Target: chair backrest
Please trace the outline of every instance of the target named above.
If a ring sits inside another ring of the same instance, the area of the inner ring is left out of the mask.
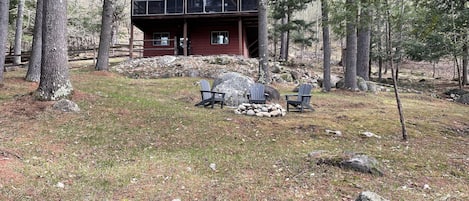
[[[304,84],[300,85],[298,92],[298,101],[304,100],[303,101],[303,103],[309,103],[311,98],[310,97],[306,97],[302,99],[301,95],[310,95],[312,87],[310,84]]]
[[[250,89],[250,100],[256,100],[265,101],[265,86],[263,84],[259,83],[255,83]]]
[[[206,92],[202,92],[202,98],[203,100],[210,99],[212,97],[212,93],[209,91],[211,91],[210,84],[207,80],[200,80],[201,90],[202,91],[208,91]]]

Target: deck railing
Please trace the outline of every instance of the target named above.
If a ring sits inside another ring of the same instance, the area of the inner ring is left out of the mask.
[[[221,13],[225,13],[248,12],[257,11],[258,4],[258,0],[132,0],[132,16],[140,16],[163,15],[171,15],[194,14],[202,14]]]

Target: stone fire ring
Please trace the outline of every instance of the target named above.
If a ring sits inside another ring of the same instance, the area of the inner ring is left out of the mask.
[[[235,114],[252,116],[263,117],[278,117],[285,116],[287,111],[283,109],[281,105],[277,104],[254,104],[244,103],[236,107],[238,108],[234,110]]]

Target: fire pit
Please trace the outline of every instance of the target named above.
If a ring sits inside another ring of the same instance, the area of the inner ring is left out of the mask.
[[[235,114],[252,116],[263,117],[278,117],[285,116],[287,111],[283,109],[281,105],[277,104],[254,104],[244,103],[240,105],[234,110]]]

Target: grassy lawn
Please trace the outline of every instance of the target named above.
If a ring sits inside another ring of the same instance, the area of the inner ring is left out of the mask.
[[[29,95],[38,85],[23,81],[24,69],[5,74],[5,86],[0,92],[0,200],[172,200],[178,198],[182,200],[354,200],[360,192],[368,190],[375,192],[390,200],[469,200],[469,107],[421,94],[401,94],[409,137],[408,143],[401,141],[400,126],[393,92],[383,92],[376,94],[335,91],[328,93],[314,91],[312,102],[316,112],[291,113],[279,118],[260,118],[235,115],[232,108],[214,109],[194,107],[200,98],[197,78],[131,79],[112,73],[95,72],[87,68],[73,68],[71,75],[75,93],[72,100],[80,106],[81,113],[63,113],[49,109],[52,103],[33,101]],[[333,153],[352,152],[365,153],[378,159],[383,167],[384,177],[378,177],[325,165],[317,165],[308,159],[308,153],[317,150],[326,150]],[[360,133],[366,131],[373,132],[383,138],[361,138]],[[326,129],[343,131],[342,138],[326,134]],[[276,85],[283,95],[294,86]],[[216,164],[216,171],[209,167],[212,163]]]

